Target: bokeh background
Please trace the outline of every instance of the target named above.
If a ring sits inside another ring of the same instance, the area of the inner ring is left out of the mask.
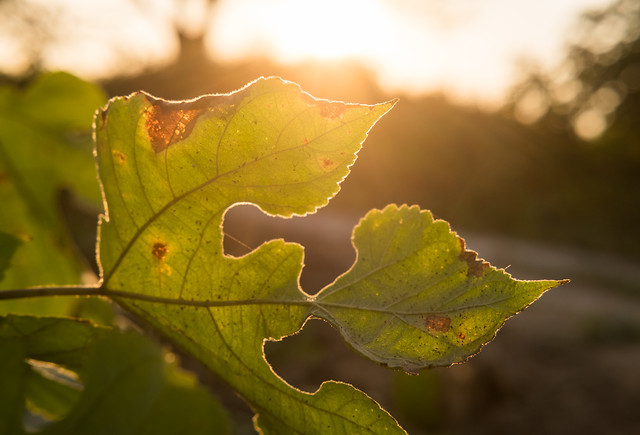
[[[355,257],[349,239],[352,226],[371,208],[393,203],[418,204],[451,224],[482,257],[522,279],[571,278],[572,284],[550,291],[525,312],[508,322],[495,340],[467,364],[426,371],[415,377],[385,370],[351,352],[332,329],[318,321],[310,321],[299,335],[265,346],[268,359],[283,378],[298,388],[313,391],[325,379],[345,380],[364,390],[391,412],[410,433],[632,433],[640,430],[640,115],[640,3],[636,0],[483,0],[346,0],[304,1],[282,0],[29,0],[0,0],[0,84],[23,87],[41,72],[64,70],[99,84],[109,96],[124,95],[141,89],[167,99],[192,98],[202,94],[233,91],[258,77],[276,75],[296,82],[315,97],[371,104],[399,97],[398,105],[376,125],[337,197],[316,215],[288,220],[267,217],[248,205],[230,210],[225,223],[228,253],[241,254],[276,236],[307,246],[302,288],[313,294],[349,267]],[[65,194],[60,201],[74,237],[92,260],[97,210],[81,207]],[[228,397],[240,420],[251,413]],[[225,397],[221,384],[206,377],[203,381]]]

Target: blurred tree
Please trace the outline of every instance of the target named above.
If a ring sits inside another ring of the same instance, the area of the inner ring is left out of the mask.
[[[516,118],[554,133],[571,133],[582,139],[596,144],[619,157],[640,161],[640,132],[637,121],[640,110],[640,3],[635,0],[617,0],[605,9],[583,13],[579,21],[575,33],[569,42],[567,59],[558,70],[550,72],[530,71],[528,78],[514,90],[509,108]]]
[[[36,72],[41,70],[47,48],[57,43],[58,39],[53,29],[59,26],[60,16],[60,9],[56,7],[44,7],[20,0],[0,0],[0,18],[2,22],[2,32],[5,36],[4,45],[12,59],[11,65],[4,65],[0,74],[0,79],[4,75],[14,76],[18,75],[29,76]],[[19,38],[6,38],[6,35],[19,35]],[[4,77],[5,81],[9,77]]]
[[[171,64],[179,64],[185,58],[206,57],[203,40],[210,27],[216,0],[172,0],[168,1],[148,0],[121,0],[113,5],[101,4],[83,5],[59,1],[45,2],[34,0],[0,0],[0,51],[5,61],[0,65],[0,81],[11,82],[24,80],[44,70],[72,69],[78,74],[95,79],[114,76],[135,75]]]
[[[582,238],[589,237],[592,245],[615,247],[620,250],[637,255],[636,241],[640,234],[640,123],[640,3],[636,0],[617,0],[604,9],[584,13],[580,18],[568,46],[568,54],[564,63],[555,71],[547,72],[530,68],[528,76],[512,93],[510,102],[506,107],[507,114],[527,124],[543,135],[555,138],[554,143],[562,149],[553,152],[562,158],[565,175],[560,174],[558,185],[554,188],[565,201],[574,207],[574,223],[584,227]]]

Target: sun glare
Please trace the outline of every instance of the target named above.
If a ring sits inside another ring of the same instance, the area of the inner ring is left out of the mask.
[[[423,91],[426,83],[431,85],[435,82],[444,80],[453,63],[458,62],[460,57],[456,52],[448,49],[448,44],[443,43],[441,34],[418,17],[412,16],[392,2],[381,0],[332,0],[303,2],[294,0],[236,0],[232,1],[220,1],[208,41],[209,45],[216,57],[233,61],[250,56],[270,58],[281,63],[292,64],[307,60],[323,61],[356,60],[368,67],[375,73],[383,86],[392,89]],[[465,65],[459,65],[463,71]]]
[[[41,62],[44,68],[50,70],[67,70],[86,78],[97,79],[124,73],[134,74],[151,65],[168,62],[178,50],[177,40],[170,32],[166,0],[156,0],[153,7],[143,14],[133,1],[125,0],[95,0],[90,3],[83,0],[32,0],[23,4],[14,1],[18,13],[23,10],[24,17],[19,16],[4,28],[0,27],[0,60],[11,59],[3,70],[17,75],[29,69],[29,61]],[[41,58],[32,59],[27,56],[32,52]]]
[[[486,0],[480,4],[459,0],[440,3],[423,3],[413,0],[326,0],[322,1],[276,0],[219,0],[208,41],[211,50],[219,59],[236,60],[249,56],[264,57],[289,64],[307,60],[338,60],[348,58],[360,61],[375,73],[381,85],[390,92],[420,93],[442,90],[457,99],[481,101],[490,105],[500,102],[504,94],[517,78],[518,68],[513,61],[529,57],[547,66],[556,66],[562,57],[563,35],[580,10],[605,3],[612,0],[531,0],[516,2],[509,0]]]
[[[216,52],[228,59],[241,58],[250,50],[259,53],[265,53],[281,62],[290,63],[311,58],[322,60],[336,60],[348,58],[366,58],[371,47],[384,47],[386,33],[398,29],[388,29],[390,23],[381,4],[377,1],[357,0],[347,2],[340,0],[326,0],[322,2],[304,2],[293,0],[281,0],[266,2],[242,0],[246,4],[242,7],[235,2],[221,2],[210,40]],[[242,23],[242,31],[236,28],[229,28]]]
[[[555,67],[564,56],[564,45],[570,24],[584,8],[601,6],[613,0],[502,0],[429,2],[416,0],[216,0],[212,18],[196,5],[207,1],[197,0],[186,3],[190,8],[172,0],[147,0],[144,8],[129,0],[30,0],[45,12],[41,21],[45,24],[47,16],[54,25],[50,35],[32,30],[44,27],[27,19],[23,30],[12,22],[0,28],[0,57],[6,64],[1,71],[18,73],[29,68],[31,46],[42,45],[39,59],[46,69],[65,69],[90,79],[109,77],[116,74],[134,74],[142,69],[170,62],[180,49],[175,26],[196,36],[206,27],[206,44],[216,60],[235,61],[251,58],[267,58],[276,62],[294,64],[310,60],[324,62],[348,60],[358,61],[373,72],[382,88],[391,93],[421,94],[442,90],[455,99],[490,105],[499,104],[508,90],[518,80],[515,59],[531,58],[542,67]],[[30,32],[41,40],[20,36]]]

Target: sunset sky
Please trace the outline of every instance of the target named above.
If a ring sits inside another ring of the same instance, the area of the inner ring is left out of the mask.
[[[236,60],[248,57],[267,57],[289,64],[311,59],[320,60],[357,59],[374,71],[381,85],[388,91],[415,93],[446,90],[460,100],[495,103],[519,77],[517,72],[523,63],[538,63],[549,68],[561,60],[564,48],[581,10],[605,6],[612,0],[446,0],[334,0],[312,1],[286,0],[218,0],[212,16],[204,16],[198,6],[199,0],[187,2],[191,6],[176,12],[176,2],[169,0],[126,1],[32,0],[54,12],[57,27],[46,39],[44,66],[49,69],[65,69],[90,79],[121,72],[124,66],[160,64],[170,60],[177,50],[175,34],[171,31],[178,15],[191,28],[208,27],[207,42],[212,53],[220,60]],[[10,73],[19,73],[25,62],[25,45],[20,43],[20,34],[8,23],[0,32],[0,69]]]
[[[388,89],[413,92],[423,92],[442,88],[463,98],[498,99],[516,77],[519,62],[538,61],[548,67],[556,64],[562,59],[562,50],[580,11],[609,4],[607,0],[484,0],[480,2],[468,0],[431,1],[405,0],[326,0],[322,2],[302,2],[294,0],[221,0],[210,40],[215,53],[224,58],[237,59],[260,52],[266,53],[283,62],[291,63],[307,58],[332,59],[350,57],[359,59],[376,71],[380,82]]]

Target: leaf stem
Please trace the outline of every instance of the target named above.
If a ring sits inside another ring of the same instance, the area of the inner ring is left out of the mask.
[[[400,315],[421,314],[412,312],[391,311],[383,308],[354,306],[346,304],[317,301],[313,298],[309,298],[297,300],[261,299],[219,300],[191,300],[179,298],[172,298],[155,296],[108,289],[103,284],[91,286],[57,286],[16,289],[0,291],[0,301],[5,300],[41,297],[70,296],[101,296],[111,298],[117,303],[119,299],[128,299],[161,304],[200,307],[220,307],[258,305],[275,305],[275,304],[292,306],[345,308],[363,311],[389,313]]]
[[[94,296],[102,294],[103,289],[94,285],[92,286],[61,286],[39,287],[16,289],[4,290],[0,291],[0,300],[7,300],[29,298],[40,297],[63,296]]]
[[[177,305],[201,307],[218,307],[244,305],[256,305],[279,304],[308,306],[313,304],[314,302],[310,300],[298,300],[300,301],[265,299],[231,300],[207,301],[209,300],[191,300],[176,298],[171,298],[140,294],[116,290],[111,290],[102,286],[97,286],[56,286],[15,289],[0,291],[0,300],[7,300],[40,297],[67,296],[102,296],[114,299],[121,298],[173,305]]]
[[[101,296],[110,298],[118,302],[118,299],[126,299],[165,304],[198,307],[222,307],[246,305],[272,305],[276,304],[293,306],[316,306],[320,304],[313,298],[309,298],[297,300],[259,299],[224,300],[193,300],[155,296],[108,289],[103,284],[90,286],[57,286],[26,288],[0,291],[0,301],[5,300],[41,297],[70,296]],[[373,307],[358,307],[340,303],[320,302],[321,306],[339,308],[349,308],[377,312],[387,312],[386,310]],[[399,312],[395,314],[415,314]]]
[[[449,313],[459,309],[447,310],[433,310],[403,311],[391,310],[387,307],[363,307],[340,303],[318,300],[312,297],[298,300],[260,299],[228,300],[191,300],[179,298],[160,297],[117,290],[111,290],[101,284],[90,286],[57,286],[16,289],[0,291],[0,301],[5,300],[39,297],[64,296],[101,296],[111,298],[116,302],[120,299],[128,299],[161,304],[200,307],[218,307],[258,305],[280,305],[314,307],[324,311],[328,308],[351,309],[362,311],[400,315],[421,315],[429,313]],[[567,280],[561,280],[557,285],[564,284]],[[487,306],[490,304],[484,303],[479,306]]]

